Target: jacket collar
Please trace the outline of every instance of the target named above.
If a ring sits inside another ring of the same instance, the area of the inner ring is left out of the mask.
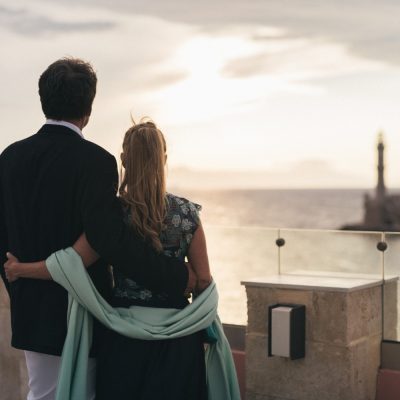
[[[39,130],[36,134],[62,134],[73,135],[73,137],[78,138],[82,140],[83,139],[79,134],[79,133],[68,127],[62,125],[44,124]]]

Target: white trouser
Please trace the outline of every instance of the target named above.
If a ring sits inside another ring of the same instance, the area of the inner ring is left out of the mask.
[[[60,369],[61,357],[54,356],[35,352],[25,351],[26,361],[29,379],[29,391],[27,400],[55,400],[56,391],[59,369]],[[95,394],[96,360],[91,358],[89,359],[88,378],[88,393],[87,400],[95,400]]]

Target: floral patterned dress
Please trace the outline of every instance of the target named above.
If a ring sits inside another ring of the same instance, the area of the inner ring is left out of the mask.
[[[165,221],[165,227],[160,236],[160,238],[165,256],[173,257],[184,260],[187,255],[191,241],[200,221],[199,217],[199,213],[201,206],[190,201],[184,198],[168,193],[166,194],[167,211]],[[115,288],[114,286],[112,306],[118,306],[127,307],[131,305],[136,305],[152,307],[166,307],[183,308],[188,304],[187,299],[182,296],[178,298],[172,298],[165,293],[156,293],[151,291],[147,288],[140,285],[132,279],[127,278],[115,269],[114,274]],[[128,222],[129,215],[127,211],[126,216]]]

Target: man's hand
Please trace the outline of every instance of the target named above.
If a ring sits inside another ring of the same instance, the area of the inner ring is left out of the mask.
[[[198,279],[196,289],[196,294],[200,294],[202,292],[211,284],[212,280],[212,278],[208,279]]]
[[[7,260],[5,264],[4,263],[5,274],[7,279],[10,283],[13,282],[19,278],[19,266],[20,264],[18,259],[12,254],[8,252],[6,253],[7,259]]]

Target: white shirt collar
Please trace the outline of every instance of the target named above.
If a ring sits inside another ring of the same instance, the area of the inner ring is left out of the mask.
[[[46,122],[46,124],[57,125],[59,125],[67,127],[71,129],[77,133],[83,138],[84,138],[83,134],[80,128],[79,128],[75,125],[66,121],[61,120],[47,119]]]

